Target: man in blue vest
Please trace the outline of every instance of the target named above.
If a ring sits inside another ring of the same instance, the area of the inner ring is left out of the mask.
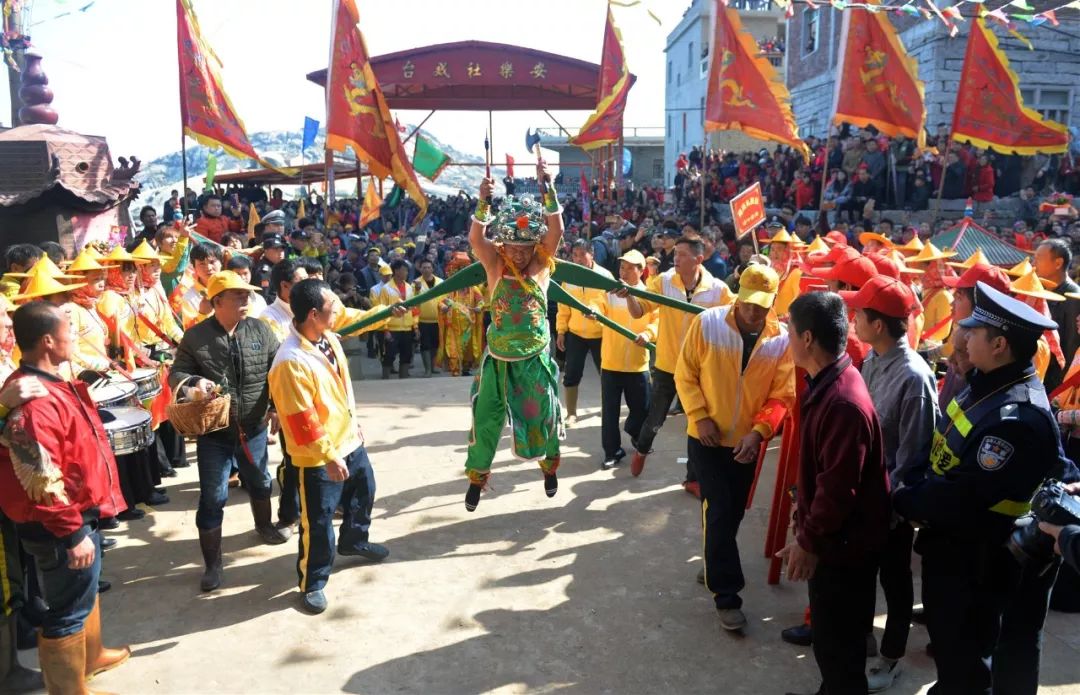
[[[934,434],[930,456],[930,470],[926,479],[896,490],[893,507],[903,517],[922,525],[915,547],[922,557],[923,597],[939,680],[929,693],[937,695],[991,693],[991,659],[1001,634],[1002,616],[1010,602],[1017,599],[1024,570],[1005,545],[1017,518],[1029,511],[1032,494],[1047,477],[1058,474],[1063,461],[1059,433],[1043,386],[1036,375],[1032,362],[1040,335],[1058,325],[1033,309],[980,281],[975,288],[975,311],[957,324],[967,330],[967,352],[974,368],[967,376],[968,387],[950,402]]]

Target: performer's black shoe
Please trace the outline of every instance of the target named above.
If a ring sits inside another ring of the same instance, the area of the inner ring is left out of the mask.
[[[553,472],[544,474],[544,490],[548,498],[554,497],[557,492],[558,484],[557,474]]]
[[[100,520],[98,526],[99,530],[113,530],[119,528],[119,520],[114,516],[112,517],[104,518]]]
[[[108,550],[116,546],[117,542],[116,538],[106,537],[102,537],[100,544],[102,551]]]
[[[465,506],[467,511],[472,512],[477,508],[480,498],[481,493],[484,487],[482,483],[470,483],[469,487],[466,493],[465,500]]]

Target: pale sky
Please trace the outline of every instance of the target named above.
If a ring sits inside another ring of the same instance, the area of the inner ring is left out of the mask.
[[[90,0],[34,0],[30,33],[35,50],[42,54],[62,128],[108,137],[113,156],[136,155],[146,161],[179,148],[180,138],[174,0],[98,0],[85,12],[52,20],[55,15],[84,6]],[[331,0],[192,0],[204,34],[222,61],[225,87],[248,131],[294,130],[299,140],[305,115],[326,122],[323,90],[305,79],[305,73],[327,66]],[[473,39],[518,45],[600,63],[606,1],[602,0],[453,0],[357,0],[361,28],[372,56],[426,45]],[[616,26],[621,30],[629,68],[639,79],[629,95],[625,126],[663,126],[664,120],[665,36],[676,27],[690,0],[649,0],[634,8],[614,8]],[[448,144],[472,154],[482,154],[487,113],[439,111],[423,127]],[[530,160],[523,143],[526,128],[555,127],[550,118],[541,112],[495,112],[492,144],[496,162],[508,151],[520,163]],[[589,112],[552,112],[566,128],[582,126]],[[8,89],[0,89],[0,124],[9,125]],[[417,124],[428,112],[395,111],[401,123]],[[662,19],[662,27],[645,13],[646,5]]]

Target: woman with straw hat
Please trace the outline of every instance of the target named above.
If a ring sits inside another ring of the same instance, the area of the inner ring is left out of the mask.
[[[924,330],[919,340],[942,344],[952,331],[952,293],[945,284],[945,279],[956,275],[944,261],[955,256],[956,252],[940,250],[928,241],[919,253],[907,259],[906,264],[916,269],[923,270],[921,299],[924,310]]]
[[[1063,295],[1046,290],[1037,273],[1033,270],[1011,283],[1010,290],[1014,297],[1032,307],[1046,317],[1050,317],[1049,302],[1062,302],[1066,299]],[[1044,380],[1052,358],[1056,360],[1061,370],[1065,368],[1065,359],[1058,330],[1046,330],[1038,342],[1037,351],[1033,361],[1038,377]],[[1071,328],[1066,325],[1065,330]]]
[[[112,362],[108,355],[108,331],[105,323],[97,311],[97,304],[105,289],[107,268],[96,260],[84,249],[67,269],[69,274],[78,275],[83,279],[83,286],[71,292],[70,299],[63,307],[71,322],[71,332],[75,342],[70,364],[73,378],[87,370],[103,374],[112,368]]]

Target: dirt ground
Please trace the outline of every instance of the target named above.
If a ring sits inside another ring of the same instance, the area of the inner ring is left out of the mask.
[[[700,505],[681,489],[685,417],[669,418],[642,477],[632,479],[625,464],[611,472],[599,471],[599,377],[590,370],[581,389],[584,419],[567,435],[557,497],[546,499],[537,465],[512,461],[504,445],[494,467],[493,486],[472,515],[463,508],[468,378],[357,381],[360,417],[379,484],[371,538],[389,546],[392,556],[378,567],[339,557],[327,589],[330,609],[319,617],[299,610],[295,568],[296,540],[281,546],[263,546],[254,532],[245,492],[233,489],[225,518],[225,584],[211,595],[198,592],[201,564],[194,521],[198,484],[194,466],[167,482],[171,502],[113,533],[120,543],[105,556],[105,575],[114,585],[102,600],[107,642],[131,644],[135,655],[128,664],[96,679],[94,687],[117,693],[472,693],[484,692],[663,693],[755,693],[814,692],[818,683],[812,651],[782,643],[779,631],[801,620],[807,592],[803,584],[767,586],[763,546],[777,452],[771,451],[739,538],[748,586],[743,594],[749,626],[742,638],[721,631],[708,594],[694,579],[700,563]],[[1044,693],[1080,693],[1080,617],[1050,614],[1043,663]],[[906,671],[891,693],[924,693],[935,677],[924,627],[913,626]],[[33,652],[22,652],[23,663],[37,663]],[[271,465],[281,457],[272,446]]]

